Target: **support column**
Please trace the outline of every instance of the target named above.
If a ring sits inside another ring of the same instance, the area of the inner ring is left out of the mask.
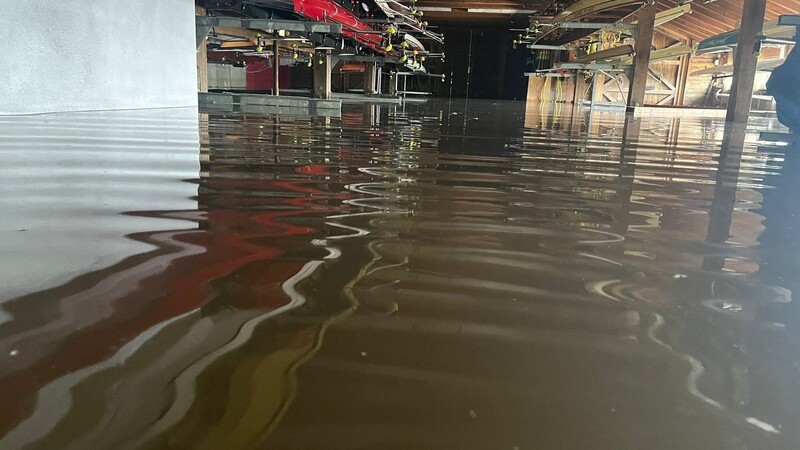
[[[586,90],[586,81],[583,74],[579,71],[576,71],[574,82],[573,107],[573,116],[579,112],[581,107],[583,103]]]
[[[393,96],[397,96],[398,86],[398,77],[396,73],[397,72],[391,72],[389,78],[389,95]]]
[[[547,78],[543,77],[532,76],[528,78],[527,103],[539,103],[543,101],[542,94],[541,94],[545,84],[546,79]]]
[[[742,15],[742,22],[739,32],[739,39],[734,60],[734,69],[731,92],[728,105],[727,122],[747,123],[751,106],[758,60],[755,50],[759,34],[763,29],[766,5],[766,0],[745,0]]]
[[[278,96],[280,95],[280,49],[279,42],[276,38],[273,42],[273,68],[274,72],[273,83],[273,95]]]
[[[198,45],[196,56],[197,74],[197,80],[198,92],[208,92],[209,85],[208,76],[208,66],[207,43],[204,37]],[[206,9],[201,6],[195,6],[195,14],[199,16],[206,16]]]
[[[331,59],[328,51],[316,51],[314,57],[313,63],[314,79],[314,98],[327,99],[331,99],[331,73],[332,69],[331,64]]]
[[[692,60],[692,55],[688,54],[681,57],[678,77],[677,94],[675,101],[675,106],[684,106],[685,101],[685,97]],[[690,39],[688,45],[692,46],[693,44]]]
[[[636,37],[635,50],[635,54],[632,72],[630,78],[630,86],[627,105],[629,111],[644,105],[644,100],[645,96],[652,50],[652,44],[655,25],[655,18],[657,10],[657,0],[650,0],[639,10],[638,25],[638,32]]]
[[[603,94],[606,81],[605,79],[605,75],[599,72],[595,72],[592,82],[592,108],[599,102],[603,102],[604,98]]]
[[[371,62],[365,63],[364,80],[364,94],[369,95],[376,95],[377,77],[377,63]]]

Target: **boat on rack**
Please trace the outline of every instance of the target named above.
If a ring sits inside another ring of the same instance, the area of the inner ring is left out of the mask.
[[[337,46],[351,50],[365,50],[369,53],[386,56],[400,56],[401,50],[395,48],[394,41],[401,41],[395,38],[401,33],[414,34],[421,39],[431,39],[442,42],[442,36],[426,29],[426,23],[421,20],[421,13],[413,6],[413,2],[405,2],[394,0],[216,0],[207,2],[207,9],[213,15],[235,15],[251,18],[294,19],[328,23],[342,24],[342,36],[344,40]]]
[[[733,31],[713,36],[700,42],[697,47],[697,54],[717,53],[730,51],[738,45],[739,37],[739,29]],[[796,26],[781,25],[778,20],[765,22],[762,34],[766,42],[794,43],[797,30]]]

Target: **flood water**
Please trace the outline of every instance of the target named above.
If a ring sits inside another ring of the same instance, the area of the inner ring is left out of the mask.
[[[432,102],[406,105],[345,105],[342,118],[243,115],[177,110],[0,118],[0,448],[5,449],[729,449],[800,449],[800,149],[759,141],[758,129],[781,129],[774,120],[754,118],[749,129],[728,128],[717,118],[627,118],[621,114],[537,110],[518,103]]]

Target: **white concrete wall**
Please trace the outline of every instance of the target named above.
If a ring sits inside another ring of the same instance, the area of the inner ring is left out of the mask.
[[[97,0],[0,0],[0,110],[0,114],[20,114],[50,112],[189,106],[197,106],[194,0],[147,0],[125,1]]]
[[[246,79],[247,69],[243,67],[235,67],[230,65],[218,64],[208,64],[208,71],[209,87],[219,89],[246,89],[247,85]]]

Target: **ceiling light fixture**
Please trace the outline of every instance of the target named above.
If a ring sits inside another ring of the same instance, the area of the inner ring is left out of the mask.
[[[448,7],[421,7],[417,9],[425,12],[452,12],[452,8]]]
[[[539,12],[537,10],[523,9],[499,8],[468,8],[467,12],[471,13],[490,14],[503,14],[507,15],[520,14],[535,14]]]

